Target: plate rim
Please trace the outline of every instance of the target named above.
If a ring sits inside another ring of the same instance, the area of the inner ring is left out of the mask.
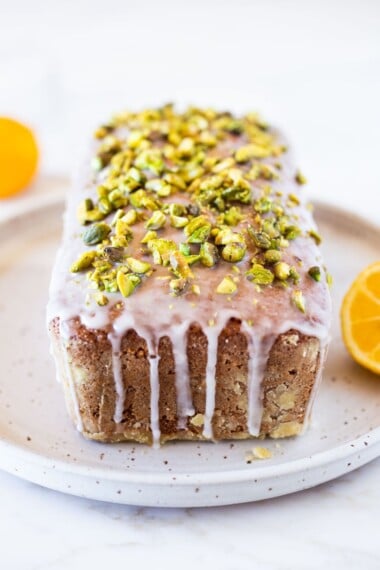
[[[354,439],[333,448],[279,464],[238,469],[184,473],[172,472],[163,472],[131,471],[120,468],[85,466],[78,463],[74,464],[33,451],[21,444],[5,438],[0,433],[0,467],[7,471],[2,458],[6,455],[30,463],[48,468],[54,468],[55,472],[70,473],[71,475],[84,477],[88,479],[100,479],[127,484],[134,484],[138,483],[150,486],[165,485],[187,487],[195,484],[210,485],[252,482],[255,478],[262,481],[286,476],[306,470],[310,471],[319,468],[347,459],[356,454],[359,449],[367,452],[378,445],[379,449],[369,460],[380,456],[380,425]],[[338,216],[361,226],[365,232],[378,234],[380,239],[380,225],[349,209],[324,200],[312,199],[313,205],[317,214]],[[49,195],[40,198],[36,201],[26,203],[10,215],[0,220],[0,228],[7,225],[28,214],[32,214],[44,209],[61,207],[63,214],[64,196],[53,196]],[[215,445],[211,442],[199,442],[200,444]],[[351,470],[346,468],[346,472],[355,469],[357,465],[353,465]],[[156,450],[149,448],[152,452],[160,452],[160,449]],[[182,445],[188,442],[177,442]],[[174,441],[171,445],[177,445]]]

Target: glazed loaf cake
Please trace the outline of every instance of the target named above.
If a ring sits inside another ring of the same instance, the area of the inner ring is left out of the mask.
[[[168,104],[162,108],[118,115],[95,132],[91,160],[70,194],[65,219],[63,240],[53,271],[48,308],[48,325],[57,369],[64,388],[68,409],[78,429],[87,437],[108,442],[127,440],[153,444],[175,439],[239,439],[259,436],[284,437],[299,434],[309,417],[326,355],[331,310],[328,280],[319,249],[320,238],[301,189],[305,179],[293,166],[284,138],[253,113],[240,117],[210,109],[190,108],[181,113]]]

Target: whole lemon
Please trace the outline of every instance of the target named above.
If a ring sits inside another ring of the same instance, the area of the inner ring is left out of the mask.
[[[31,181],[37,169],[39,152],[36,140],[34,134],[28,127],[13,119],[5,117],[0,117],[0,198],[5,198],[16,194],[26,188]]]

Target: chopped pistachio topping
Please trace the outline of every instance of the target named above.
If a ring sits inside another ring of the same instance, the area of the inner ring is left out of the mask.
[[[304,296],[301,290],[294,290],[292,293],[292,300],[294,304],[301,312],[305,313],[306,311],[306,306]]]
[[[313,279],[318,282],[321,280],[321,271],[319,266],[312,266],[308,271],[309,276]]]
[[[132,274],[126,274],[121,268],[117,273],[117,285],[119,290],[124,297],[128,297],[132,294],[136,287],[140,284],[141,280],[139,276]]]
[[[97,252],[93,250],[91,250],[83,253],[71,266],[70,271],[74,273],[82,271],[89,268],[90,267],[97,256]]]
[[[315,241],[318,246],[322,241],[322,239],[320,235],[316,230],[312,229],[308,231],[308,233],[310,237],[312,237]]]
[[[87,271],[90,286],[100,292],[94,298],[99,305],[110,302],[103,292],[112,293],[120,292],[125,298],[131,295],[142,281],[151,278],[158,270],[157,278],[168,282],[171,295],[200,294],[197,278],[205,279],[202,267],[211,268],[218,264],[218,271],[222,272],[220,285],[224,294],[236,293],[240,272],[255,284],[258,291],[265,285],[287,286],[289,281],[298,282],[300,278],[295,268],[282,259],[291,260],[292,249],[284,255],[291,242],[301,235],[297,214],[298,192],[281,188],[282,168],[281,156],[286,150],[272,129],[253,112],[238,118],[229,113],[191,107],[182,113],[176,112],[171,104],[157,109],[150,109],[137,113],[125,112],[99,127],[94,135],[97,147],[92,163],[93,193],[78,205],[77,214],[79,223],[84,226],[83,242],[94,249],[83,253],[71,267],[72,272]],[[321,238],[313,229],[307,233],[319,244]],[[294,181],[302,185],[306,179],[297,171]],[[317,280],[316,268],[310,268],[309,275]],[[294,265],[301,266],[295,258]]]
[[[257,263],[254,263],[251,269],[247,273],[247,279],[258,285],[269,285],[273,282],[274,278],[274,274],[270,270],[266,268],[262,265]]]
[[[298,184],[303,185],[307,183],[307,180],[305,176],[298,170],[295,175],[295,179]]]
[[[274,265],[273,271],[276,278],[282,281],[284,281],[289,278],[291,269],[289,265],[287,263],[283,262],[280,261]]]
[[[85,244],[90,246],[95,245],[103,241],[108,235],[111,231],[110,226],[103,222],[98,222],[100,223],[95,223],[88,227],[83,234],[83,240]]]
[[[216,289],[217,294],[232,294],[236,292],[237,290],[237,286],[236,284],[231,277],[227,276],[219,283],[219,284]]]

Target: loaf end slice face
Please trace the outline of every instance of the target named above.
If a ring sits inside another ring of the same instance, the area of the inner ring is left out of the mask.
[[[68,410],[76,427],[88,438],[108,442],[128,440],[156,445],[171,440],[230,440],[269,436],[275,438],[299,435],[307,423],[320,381],[328,344],[331,309],[328,280],[319,248],[320,237],[303,195],[304,178],[295,167],[283,137],[254,114],[239,117],[226,112],[192,108],[180,113],[168,104],[162,108],[118,115],[96,131],[89,162],[73,187],[68,200],[62,244],[53,270],[48,308],[48,327],[57,369],[63,385]]]

